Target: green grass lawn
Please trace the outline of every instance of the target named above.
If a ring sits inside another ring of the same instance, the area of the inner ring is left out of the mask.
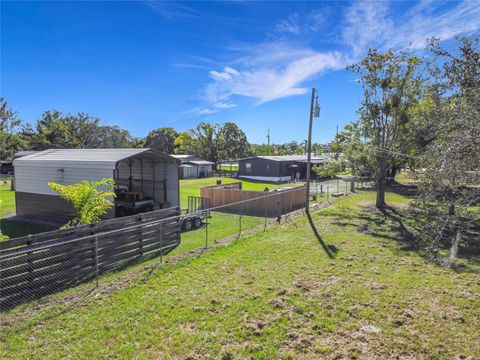
[[[238,164],[234,165],[231,166],[227,164],[228,165],[218,165],[217,168],[219,170],[236,171],[237,173],[239,169],[239,165]]]
[[[27,305],[3,314],[6,321],[2,330],[0,356],[5,359],[42,358],[140,358],[144,359],[175,358],[274,359],[363,358],[367,359],[412,358],[453,359],[462,356],[480,356],[480,287],[479,264],[467,259],[460,259],[464,266],[461,272],[427,263],[411,246],[409,221],[401,213],[410,200],[399,194],[387,193],[387,203],[391,206],[386,215],[378,213],[372,208],[373,192],[361,191],[356,195],[341,198],[331,206],[314,213],[314,220],[324,241],[336,249],[336,259],[329,259],[322,250],[304,218],[273,227],[213,249],[202,255],[159,267],[146,278],[142,276],[125,287],[112,286],[102,291],[118,276],[134,271],[144,265],[138,265],[120,274],[110,275],[100,281],[100,288],[77,304],[60,302],[61,295],[56,295],[57,302],[47,307]]]
[[[403,183],[412,183],[417,181],[417,180],[414,173],[410,171],[406,170],[408,171],[402,171],[397,174],[396,173],[395,180],[396,182]]]
[[[10,180],[1,180],[0,183],[0,219],[7,215],[15,214],[15,192],[11,190],[11,185]]]
[[[10,181],[9,179],[7,183],[1,182],[0,187],[0,229],[2,234],[11,238],[29,235],[52,230],[55,228],[52,226],[37,224],[3,218],[7,215],[15,214],[15,192],[11,190]]]

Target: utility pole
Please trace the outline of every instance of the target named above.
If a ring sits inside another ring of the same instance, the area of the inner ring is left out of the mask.
[[[270,130],[269,128],[267,134],[268,146],[270,146]]]
[[[309,126],[309,130],[307,148],[307,158],[306,181],[306,205],[305,209],[308,220],[314,234],[329,257],[332,258],[334,257],[332,253],[329,248],[325,244],[317,230],[310,213],[310,208],[309,204],[310,196],[311,160],[312,134],[313,117],[319,118],[320,114],[320,107],[318,103],[318,94],[315,88],[312,88],[311,100],[310,109]]]
[[[306,207],[307,215],[309,212],[309,204],[310,190],[311,168],[311,151],[312,133],[313,117],[319,117],[320,108],[318,104],[318,96],[315,88],[312,88],[311,101],[310,107],[309,128],[308,138],[307,145],[307,157],[306,180]]]

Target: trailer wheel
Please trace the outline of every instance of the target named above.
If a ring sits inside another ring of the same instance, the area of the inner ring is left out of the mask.
[[[188,231],[189,230],[191,230],[193,225],[191,219],[188,218],[183,221],[183,228]]]
[[[194,223],[194,227],[196,228],[200,228],[202,225],[202,219],[200,217],[196,217],[198,218],[195,218]]]

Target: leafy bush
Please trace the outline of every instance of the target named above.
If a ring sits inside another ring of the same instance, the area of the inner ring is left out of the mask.
[[[85,180],[79,183],[70,185],[66,185],[50,182],[48,184],[54,192],[58,192],[63,199],[72,202],[76,215],[74,219],[62,227],[63,228],[93,223],[99,221],[101,218],[114,204],[106,198],[115,197],[115,193],[112,191],[114,184],[114,180],[109,178],[98,181],[90,181]],[[103,187],[106,190],[98,190]]]
[[[315,174],[319,177],[333,177],[337,175],[344,170],[344,165],[342,161],[340,160],[332,159],[327,162],[327,163],[320,165],[315,165],[312,169]]]

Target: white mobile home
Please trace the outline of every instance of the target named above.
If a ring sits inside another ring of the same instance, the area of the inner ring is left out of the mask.
[[[125,215],[125,213],[118,214],[121,202],[125,200],[125,196],[132,197],[136,200],[148,201],[152,209],[179,206],[178,160],[152,149],[51,149],[23,157],[14,160],[17,215],[47,218],[53,220],[64,221],[70,219],[74,216],[72,205],[61,198],[49,188],[48,183],[53,182],[67,185],[77,183],[83,180],[98,181],[107,178],[113,178],[115,182],[115,191],[118,195],[114,201],[117,215]],[[107,217],[114,217],[116,211],[112,211]]]

